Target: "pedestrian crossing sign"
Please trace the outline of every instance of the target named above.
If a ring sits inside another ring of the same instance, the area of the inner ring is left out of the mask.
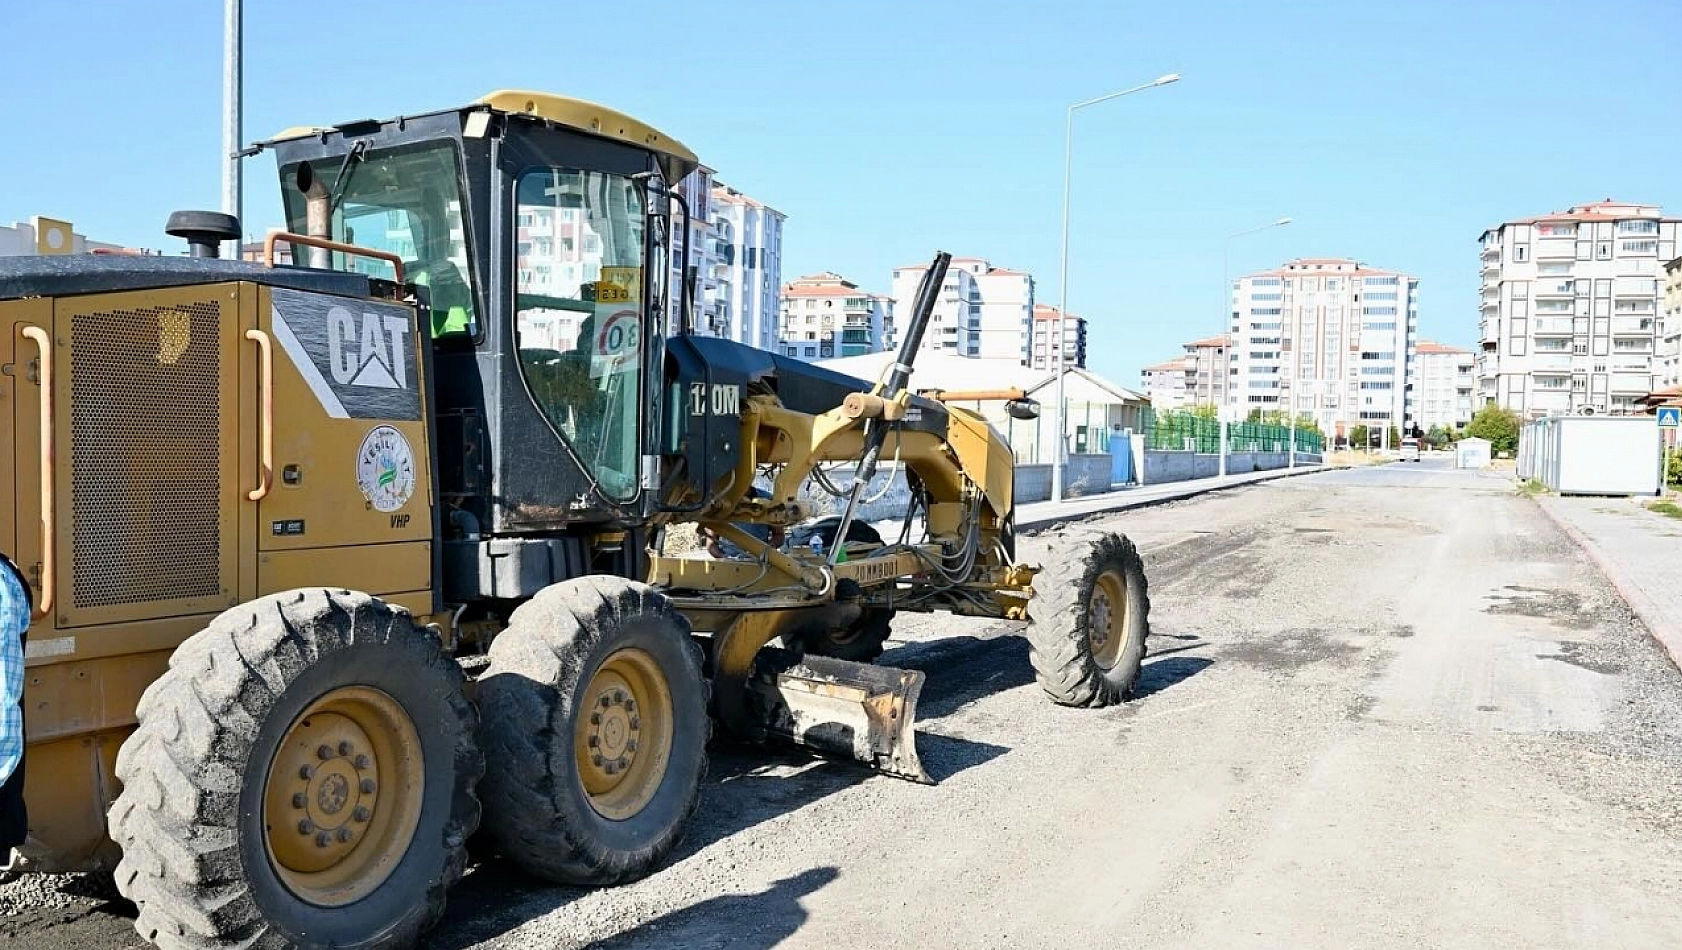
[[[1682,407],[1672,406],[1662,406],[1657,409],[1658,426],[1662,428],[1675,428],[1682,427]]]

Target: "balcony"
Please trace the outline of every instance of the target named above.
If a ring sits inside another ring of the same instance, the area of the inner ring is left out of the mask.
[[[1536,317],[1531,320],[1531,333],[1536,336],[1550,336],[1561,335],[1570,336],[1573,332],[1573,318],[1566,316],[1562,317]]]
[[[1532,282],[1532,293],[1536,298],[1553,297],[1573,297],[1575,293],[1574,281],[1567,279],[1545,279]]]
[[[1546,374],[1569,375],[1573,364],[1573,357],[1569,354],[1539,354],[1531,357],[1532,369],[1539,374]]]

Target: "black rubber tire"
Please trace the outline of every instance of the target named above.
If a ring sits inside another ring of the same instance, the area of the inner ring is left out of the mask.
[[[443,913],[446,892],[464,873],[466,840],[479,825],[480,807],[474,792],[484,766],[475,742],[476,712],[463,693],[464,675],[432,636],[415,626],[409,613],[363,593],[307,588],[269,596],[230,609],[173,653],[168,671],[148,688],[137,707],[139,727],[119,751],[115,771],[124,786],[110,813],[111,835],[124,852],[115,877],[119,891],[138,906],[138,933],[163,950],[209,950],[213,948],[347,948],[381,950],[412,947]],[[293,896],[271,867],[264,840],[262,794],[273,755],[297,715],[323,694],[348,684],[377,687],[399,703],[416,728],[424,761],[425,786],[417,831],[389,878],[364,898],[342,907],[320,907]]]
[[[508,627],[491,643],[489,668],[479,681],[476,698],[481,712],[480,741],[489,765],[482,791],[486,807],[486,825],[501,853],[533,875],[554,882],[586,886],[606,886],[634,880],[654,870],[680,841],[698,802],[711,726],[708,714],[708,683],[702,675],[700,649],[691,641],[689,624],[664,595],[644,584],[613,576],[593,575],[553,584],[514,611]],[[652,799],[637,814],[622,820],[605,819],[590,803],[579,776],[573,748],[577,696],[612,652],[634,646],[652,656],[665,675],[672,698],[674,734],[666,771]]]
[[[1108,533],[1092,535],[1073,529],[1054,535],[1050,548],[1072,552],[1068,559],[1048,566],[1034,578],[1035,597],[1028,603],[1032,623],[1027,630],[1031,661],[1044,692],[1056,703],[1067,706],[1104,707],[1129,699],[1140,671],[1149,632],[1149,593],[1143,562],[1133,543],[1123,535]],[[1106,670],[1094,659],[1088,634],[1089,604],[1097,579],[1109,570],[1121,573],[1132,605],[1129,636],[1113,668]]]
[[[844,630],[833,630],[820,628],[800,629],[792,634],[799,639],[801,648],[811,654],[862,663],[872,663],[883,653],[897,611],[881,607],[866,607],[857,621]],[[808,544],[812,534],[821,535],[826,552],[832,548],[842,519],[838,516],[830,516],[796,528],[793,534],[794,543]],[[855,520],[849,527],[847,541],[881,545],[884,541],[873,526]]]

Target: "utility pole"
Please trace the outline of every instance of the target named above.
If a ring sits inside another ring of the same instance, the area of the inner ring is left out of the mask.
[[[226,0],[224,41],[222,154],[223,160],[222,195],[222,211],[241,220],[243,234],[241,152],[243,148],[242,115],[242,49],[243,41],[242,18],[242,0]],[[231,249],[223,251],[223,258],[239,260],[242,238],[236,238]]]

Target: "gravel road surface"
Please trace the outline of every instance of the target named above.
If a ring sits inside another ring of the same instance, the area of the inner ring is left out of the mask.
[[[442,950],[541,948],[1209,947],[1236,948],[1682,947],[1682,679],[1581,553],[1508,481],[1426,463],[1305,476],[1098,520],[1137,539],[1151,571],[1154,633],[1137,700],[1100,712],[1051,707],[1033,684],[1023,641],[1001,625],[939,617],[900,620],[884,663],[927,670],[919,751],[939,786],[922,787],[798,754],[719,748],[694,827],[673,863],[644,881],[602,892],[536,886],[493,859],[478,865],[452,895],[449,916],[427,945]],[[0,888],[0,940],[34,948],[139,946],[120,910],[82,878]],[[1022,540],[1028,561],[1068,556],[1056,530]]]

